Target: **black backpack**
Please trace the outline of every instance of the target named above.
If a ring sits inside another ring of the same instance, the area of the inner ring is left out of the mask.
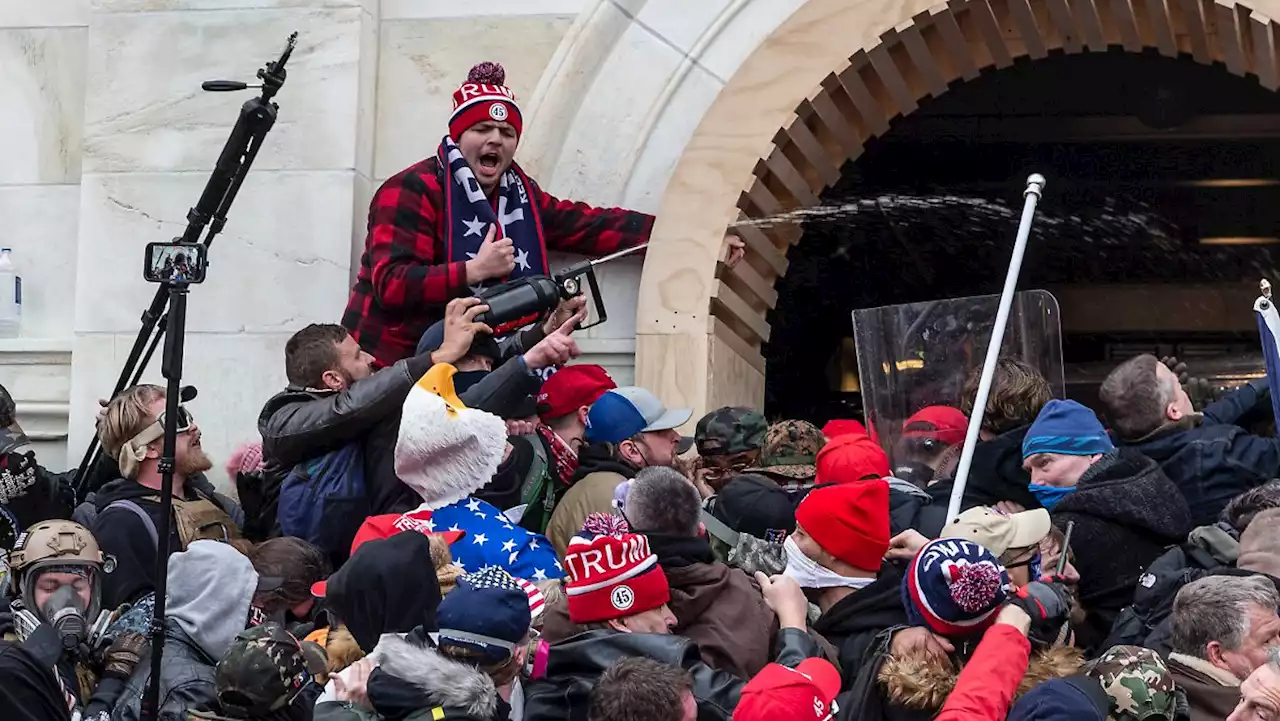
[[[1106,640],[1100,648],[1110,648],[1116,645],[1128,645],[1145,646],[1149,636],[1170,615],[1175,597],[1182,587],[1219,569],[1234,565],[1218,557],[1201,545],[1189,541],[1169,548],[1148,566],[1139,578],[1132,603],[1121,610]]]

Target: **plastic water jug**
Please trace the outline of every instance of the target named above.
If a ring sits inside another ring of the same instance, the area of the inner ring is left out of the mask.
[[[0,248],[0,339],[19,337],[21,330],[22,304],[22,280],[9,248]]]

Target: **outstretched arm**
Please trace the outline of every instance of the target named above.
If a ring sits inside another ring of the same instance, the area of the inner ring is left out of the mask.
[[[558,199],[534,185],[533,190],[539,209],[548,249],[599,257],[649,241],[654,221],[654,216],[619,208],[599,208],[583,203]]]

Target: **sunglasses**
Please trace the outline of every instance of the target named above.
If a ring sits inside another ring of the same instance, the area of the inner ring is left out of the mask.
[[[155,422],[145,428],[134,436],[129,442],[129,447],[138,449],[163,437],[165,421],[167,416],[167,412],[161,412]],[[177,407],[176,430],[177,434],[182,434],[189,431],[196,424],[190,412],[182,404]]]
[[[188,409],[183,405],[179,405],[177,409],[177,433],[183,433],[189,430],[195,423],[192,415]],[[168,412],[162,412],[157,418],[156,422],[163,430]]]

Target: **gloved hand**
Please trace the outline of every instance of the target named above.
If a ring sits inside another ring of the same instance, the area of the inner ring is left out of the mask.
[[[1160,362],[1164,365],[1178,377],[1179,382],[1185,384],[1190,378],[1186,362],[1180,362],[1176,356],[1166,356],[1160,358]]]
[[[1215,385],[1209,378],[1191,377],[1182,383],[1184,388],[1192,402],[1193,408],[1197,411],[1203,411],[1205,407],[1219,399],[1224,394],[1222,387]]]
[[[1010,603],[1024,610],[1032,620],[1028,637],[1035,647],[1051,647],[1060,637],[1063,626],[1068,623],[1073,603],[1071,597],[1063,583],[1055,581],[1034,581],[1022,587],[1009,599]]]
[[[112,645],[108,648],[103,657],[103,677],[125,680],[129,678],[138,664],[149,648],[149,640],[145,635],[134,632],[124,632],[119,635]]]
[[[1221,387],[1215,385],[1207,378],[1190,376],[1187,364],[1178,360],[1175,356],[1161,357],[1160,362],[1170,369],[1178,378],[1180,383],[1192,402],[1193,408],[1197,411],[1201,411],[1208,405],[1214,402],[1223,394]]]

